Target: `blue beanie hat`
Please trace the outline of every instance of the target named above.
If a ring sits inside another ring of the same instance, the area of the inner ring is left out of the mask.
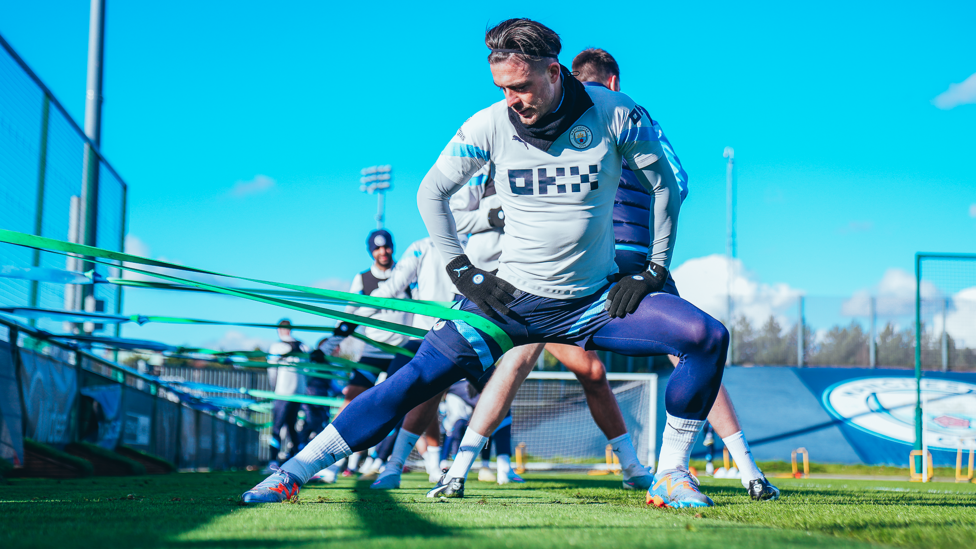
[[[393,249],[393,239],[391,234],[385,229],[379,229],[371,232],[367,238],[367,245],[370,256],[374,250],[379,247],[388,247]]]

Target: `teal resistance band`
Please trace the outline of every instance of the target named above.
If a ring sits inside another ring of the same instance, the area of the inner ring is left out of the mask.
[[[209,290],[178,284],[144,281],[139,281],[113,277],[105,277],[103,281],[112,284],[136,288],[213,293],[218,293]],[[314,301],[335,304],[346,304],[350,302],[345,299],[337,299],[314,295],[302,291],[261,289],[257,288],[240,288],[246,291],[263,295],[291,298],[303,301]],[[413,302],[450,307],[454,302],[442,301],[413,300]],[[66,273],[76,274],[80,277],[88,276],[68,271],[62,271]],[[86,277],[87,283],[92,283]]]
[[[114,315],[102,313],[93,313],[81,311],[70,311],[25,307],[0,307],[0,311],[11,315],[34,319],[47,318],[78,322],[122,323],[127,322],[134,322],[142,325],[150,322],[163,323],[214,325],[220,325],[250,327],[275,329],[280,327],[276,324],[249,323],[206,320],[175,317],[138,315]],[[353,333],[352,336],[386,352],[413,357],[415,353],[405,348],[376,341],[360,333]],[[294,325],[289,328],[296,331],[306,331],[331,333],[335,330],[331,327],[303,325]]]
[[[32,248],[61,253],[65,255],[72,254],[205,274],[258,283],[346,301],[373,308],[396,310],[451,320],[462,321],[486,333],[501,346],[503,352],[513,347],[510,337],[502,330],[488,319],[468,312],[428,304],[395,299],[379,298],[311,287],[233,276],[211,271],[178,265],[113,251],[0,229],[0,241]],[[133,268],[124,264],[115,264],[92,260],[92,262],[112,267],[124,269],[169,281],[212,290],[217,292],[347,321],[415,337],[423,337],[412,334],[423,331],[390,323],[268,296],[264,297],[254,293],[160,274]]]

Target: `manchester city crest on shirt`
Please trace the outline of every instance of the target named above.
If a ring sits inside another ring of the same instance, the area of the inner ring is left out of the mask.
[[[572,144],[575,148],[584,149],[591,144],[593,137],[592,131],[587,127],[583,125],[577,125],[571,129],[569,137]]]

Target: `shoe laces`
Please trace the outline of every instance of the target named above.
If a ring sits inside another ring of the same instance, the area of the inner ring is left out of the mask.
[[[291,480],[287,472],[283,471],[278,468],[274,468],[275,472],[257,485],[254,489],[262,489],[266,488],[268,489],[275,488],[280,485],[288,486],[290,480]]]
[[[697,477],[688,471],[679,469],[675,469],[665,475],[671,477],[671,485],[676,486],[682,482],[686,481],[696,489],[700,486],[700,482]]]

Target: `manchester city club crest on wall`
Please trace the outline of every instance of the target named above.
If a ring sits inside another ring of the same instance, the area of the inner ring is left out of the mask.
[[[839,383],[826,390],[823,398],[827,408],[834,416],[847,422],[856,428],[887,439],[905,443],[913,443],[915,439],[916,380],[912,378],[900,377],[859,378]],[[976,447],[976,385],[947,379],[923,379],[921,386],[923,405],[923,417],[924,437],[929,447],[953,450],[959,448],[968,449]]]
[[[570,130],[570,140],[573,146],[579,149],[584,149],[590,145],[592,141],[592,131],[587,127],[583,125],[577,125]]]

